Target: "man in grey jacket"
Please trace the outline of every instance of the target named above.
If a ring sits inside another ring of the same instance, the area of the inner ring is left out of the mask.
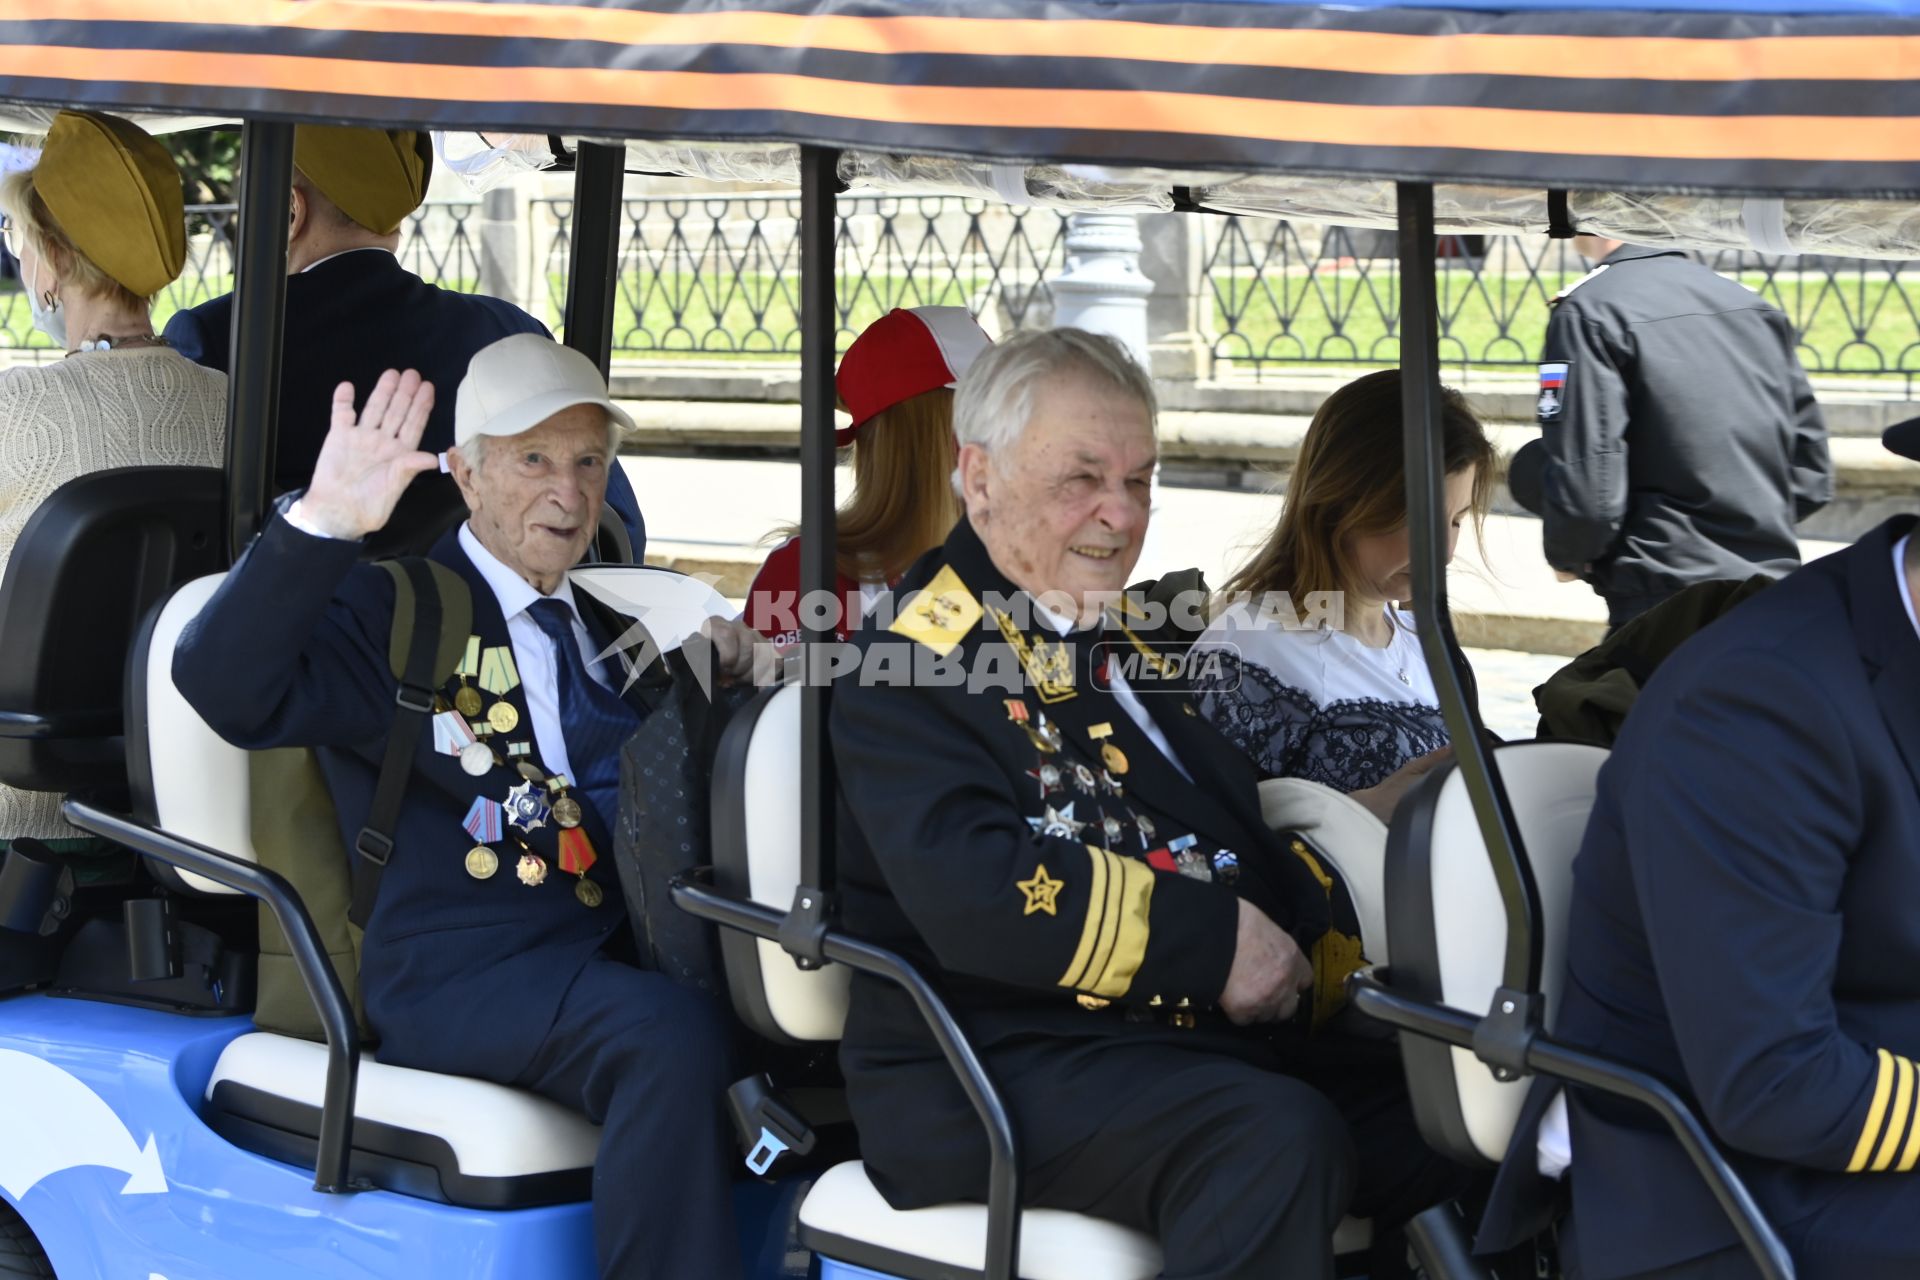
[[[1756,294],[1674,250],[1636,247],[1596,236],[1579,236],[1575,247],[1598,266],[1557,299],[1546,334],[1537,411],[1543,439],[1517,454],[1510,472],[1515,497],[1542,515],[1544,555],[1565,580],[1584,579],[1605,599],[1615,628],[1693,582],[1785,574],[1800,564],[1795,525],[1825,505],[1832,496],[1832,469],[1822,416],[1795,352],[1795,334],[1787,317]]]

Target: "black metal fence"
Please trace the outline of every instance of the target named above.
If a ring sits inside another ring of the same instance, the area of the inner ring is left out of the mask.
[[[615,350],[633,356],[723,361],[788,358],[798,353],[797,197],[719,195],[627,200],[615,324]],[[1397,358],[1399,277],[1390,234],[1249,218],[1200,217],[1203,265],[1189,284],[1216,377],[1258,377],[1299,365],[1378,365]],[[838,243],[840,344],[892,306],[965,305],[1001,331],[1053,323],[1050,282],[1065,266],[1068,218],[1058,212],[1012,208],[983,200],[859,195],[843,198]],[[1826,374],[1895,375],[1909,387],[1920,372],[1920,263],[1724,252],[1699,257],[1758,291],[1794,320],[1808,370]],[[1449,237],[1443,244],[1440,294],[1442,358],[1456,366],[1524,368],[1537,360],[1551,297],[1587,270],[1568,245],[1538,237]],[[413,215],[400,256],[411,270],[448,287],[511,295],[558,330],[572,226],[569,200],[537,199],[522,205],[492,254],[483,251],[502,226],[482,226],[481,202],[432,202]],[[157,319],[227,291],[231,283],[232,206],[190,209],[189,261],[181,279],[157,300]],[[42,346],[23,296],[0,293],[0,346]]]

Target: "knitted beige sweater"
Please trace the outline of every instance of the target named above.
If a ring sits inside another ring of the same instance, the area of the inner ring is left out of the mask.
[[[227,377],[196,365],[167,347],[76,354],[44,365],[15,367],[0,374],[0,567],[10,557],[21,530],[40,503],[67,480],[101,469],[140,465],[222,466]],[[20,791],[0,786],[0,840],[17,837],[60,838],[84,835],[58,817],[59,793]]]

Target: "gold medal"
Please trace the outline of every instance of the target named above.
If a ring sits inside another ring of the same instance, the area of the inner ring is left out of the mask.
[[[544,859],[529,852],[520,857],[516,866],[516,874],[522,884],[532,887],[536,887],[543,883],[548,873],[548,866]]]
[[[520,722],[517,710],[508,702],[498,701],[487,711],[487,719],[494,731],[504,734],[509,733],[516,729]]]
[[[499,868],[498,855],[490,848],[484,845],[477,845],[468,852],[465,859],[465,867],[468,874],[476,880],[486,880],[495,875]]]
[[[575,896],[581,903],[589,908],[597,908],[604,901],[604,892],[599,884],[583,876],[577,882],[575,888]]]
[[[551,805],[551,813],[554,820],[560,827],[570,829],[580,826],[583,814],[579,802],[570,796],[562,795],[554,800]]]
[[[1101,746],[1101,756],[1108,771],[1115,775],[1124,775],[1128,770],[1129,764],[1126,756],[1119,747],[1110,742],[1103,742]]]
[[[480,715],[483,709],[483,700],[479,691],[464,683],[456,693],[453,700],[455,709],[469,719]]]

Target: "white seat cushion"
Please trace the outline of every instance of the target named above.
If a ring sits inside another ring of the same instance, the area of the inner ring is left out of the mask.
[[[857,1242],[905,1256],[978,1271],[984,1269],[987,1209],[979,1204],[954,1204],[907,1211],[893,1209],[873,1186],[861,1161],[837,1164],[814,1184],[800,1210],[800,1222],[808,1232]],[[1162,1271],[1163,1253],[1154,1237],[1098,1218],[1056,1210],[1028,1209],[1022,1216],[1018,1273],[1022,1280],[1151,1280]],[[1372,1237],[1369,1221],[1346,1218],[1337,1228],[1333,1242],[1336,1255],[1367,1249]],[[823,1256],[834,1257],[831,1246],[821,1240]]]
[[[800,1222],[810,1232],[857,1242],[910,1257],[977,1271],[984,1269],[987,1211],[983,1204],[955,1204],[908,1211],[894,1210],[873,1186],[861,1161],[837,1164],[814,1184],[801,1207]],[[1163,1259],[1159,1245],[1151,1236],[1098,1219],[1057,1210],[1029,1209],[1022,1216],[1018,1275],[1025,1280],[1150,1280],[1161,1273]],[[833,1257],[830,1245],[820,1251]]]
[[[1385,862],[1388,827],[1352,796],[1304,779],[1284,778],[1262,781],[1258,788],[1264,820],[1272,831],[1291,831],[1305,837],[1334,867],[1350,892],[1358,919],[1365,958],[1374,965],[1390,964],[1385,912]]]
[[[443,1140],[453,1150],[460,1176],[468,1178],[518,1178],[592,1168],[599,1147],[600,1129],[579,1114],[534,1094],[479,1080],[385,1065],[363,1056],[359,1073],[354,1117]],[[319,1109],[323,1098],[327,1053],[324,1045],[258,1031],[235,1038],[223,1052],[207,1085],[208,1101],[224,1081]]]

